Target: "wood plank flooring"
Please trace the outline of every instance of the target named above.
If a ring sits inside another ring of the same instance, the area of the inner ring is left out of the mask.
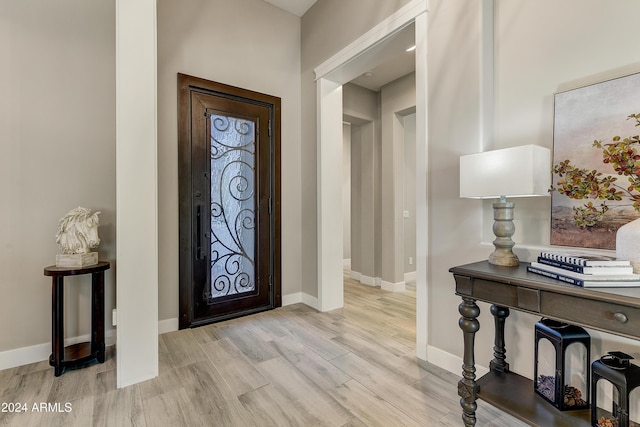
[[[434,366],[418,366],[415,356],[415,290],[398,293],[390,293],[345,279],[345,307],[324,314],[299,304],[199,328],[168,333],[159,337],[160,373],[157,378],[122,389],[116,389],[115,347],[109,348],[106,363],[66,373],[56,379],[47,361],[0,371],[0,403],[6,411],[11,404],[26,405],[25,412],[0,412],[0,426],[244,426],[462,426],[457,386],[459,377]],[[480,400],[477,426],[513,427],[525,425]]]

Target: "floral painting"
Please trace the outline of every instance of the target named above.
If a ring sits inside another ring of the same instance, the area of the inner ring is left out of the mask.
[[[616,230],[623,225],[640,217],[640,103],[640,73],[627,76],[556,94],[554,98],[554,134],[552,194],[551,236],[550,243],[554,245],[604,249],[615,249]]]

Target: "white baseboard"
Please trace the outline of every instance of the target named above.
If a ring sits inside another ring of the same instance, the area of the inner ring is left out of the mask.
[[[381,278],[377,277],[373,277],[367,276],[359,272],[353,271],[349,272],[350,278],[361,283],[361,284],[374,287],[381,287]]]
[[[412,271],[414,272],[409,272],[404,274],[404,278],[405,282],[415,282],[417,277],[416,271]]]
[[[395,292],[406,291],[406,281],[402,281],[397,283],[386,282],[379,277],[373,277],[367,276],[359,272],[351,271],[350,274],[351,279],[358,281],[364,285],[380,288],[384,290]],[[413,274],[415,278],[415,273],[413,273]]]
[[[15,367],[38,362],[48,360],[52,352],[52,344],[49,342],[30,346],[0,352],[0,370],[9,369]],[[64,345],[67,346],[83,342],[91,341],[90,334],[79,336],[65,339]],[[115,344],[115,329],[105,331],[105,346],[110,346]]]
[[[159,335],[170,332],[177,331],[179,328],[179,319],[177,318],[171,318],[173,319],[168,319],[159,321],[158,324],[158,333]]]
[[[318,302],[317,298],[302,292],[298,292],[292,294],[282,295],[282,307],[298,303],[302,303],[311,307],[318,310]]]
[[[286,306],[295,304],[303,302],[302,301],[302,292],[298,292],[292,294],[282,295],[282,300],[281,302],[283,307]]]
[[[369,286],[376,286],[376,278],[368,276],[362,275],[361,274],[360,280],[359,280],[361,284]]]
[[[52,352],[52,347],[51,343],[45,343],[32,346],[26,347],[0,352],[0,370],[7,369],[23,365],[42,361],[43,360],[47,360]]]
[[[462,371],[463,360],[462,358],[433,346],[427,346],[427,362],[437,366],[461,377]],[[489,372],[489,368],[475,364],[477,379]]]
[[[406,289],[406,282],[404,281],[399,282],[395,283],[387,282],[383,280],[382,282],[381,280],[381,289],[388,291],[394,292],[398,292],[405,291]]]
[[[319,311],[319,303],[317,297],[314,297],[309,295],[305,293],[302,293],[302,300],[301,302],[306,305]]]

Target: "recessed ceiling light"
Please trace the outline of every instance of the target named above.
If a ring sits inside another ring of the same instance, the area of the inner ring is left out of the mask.
[[[410,52],[416,49],[416,45],[413,46],[406,49],[406,52]]]

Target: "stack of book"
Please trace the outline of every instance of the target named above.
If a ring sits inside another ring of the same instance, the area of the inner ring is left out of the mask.
[[[553,278],[564,282],[583,287],[640,287],[640,274],[633,274],[633,268],[630,261],[604,256],[580,254],[567,254],[551,252],[541,252],[537,262],[533,262],[526,268],[529,272]]]

